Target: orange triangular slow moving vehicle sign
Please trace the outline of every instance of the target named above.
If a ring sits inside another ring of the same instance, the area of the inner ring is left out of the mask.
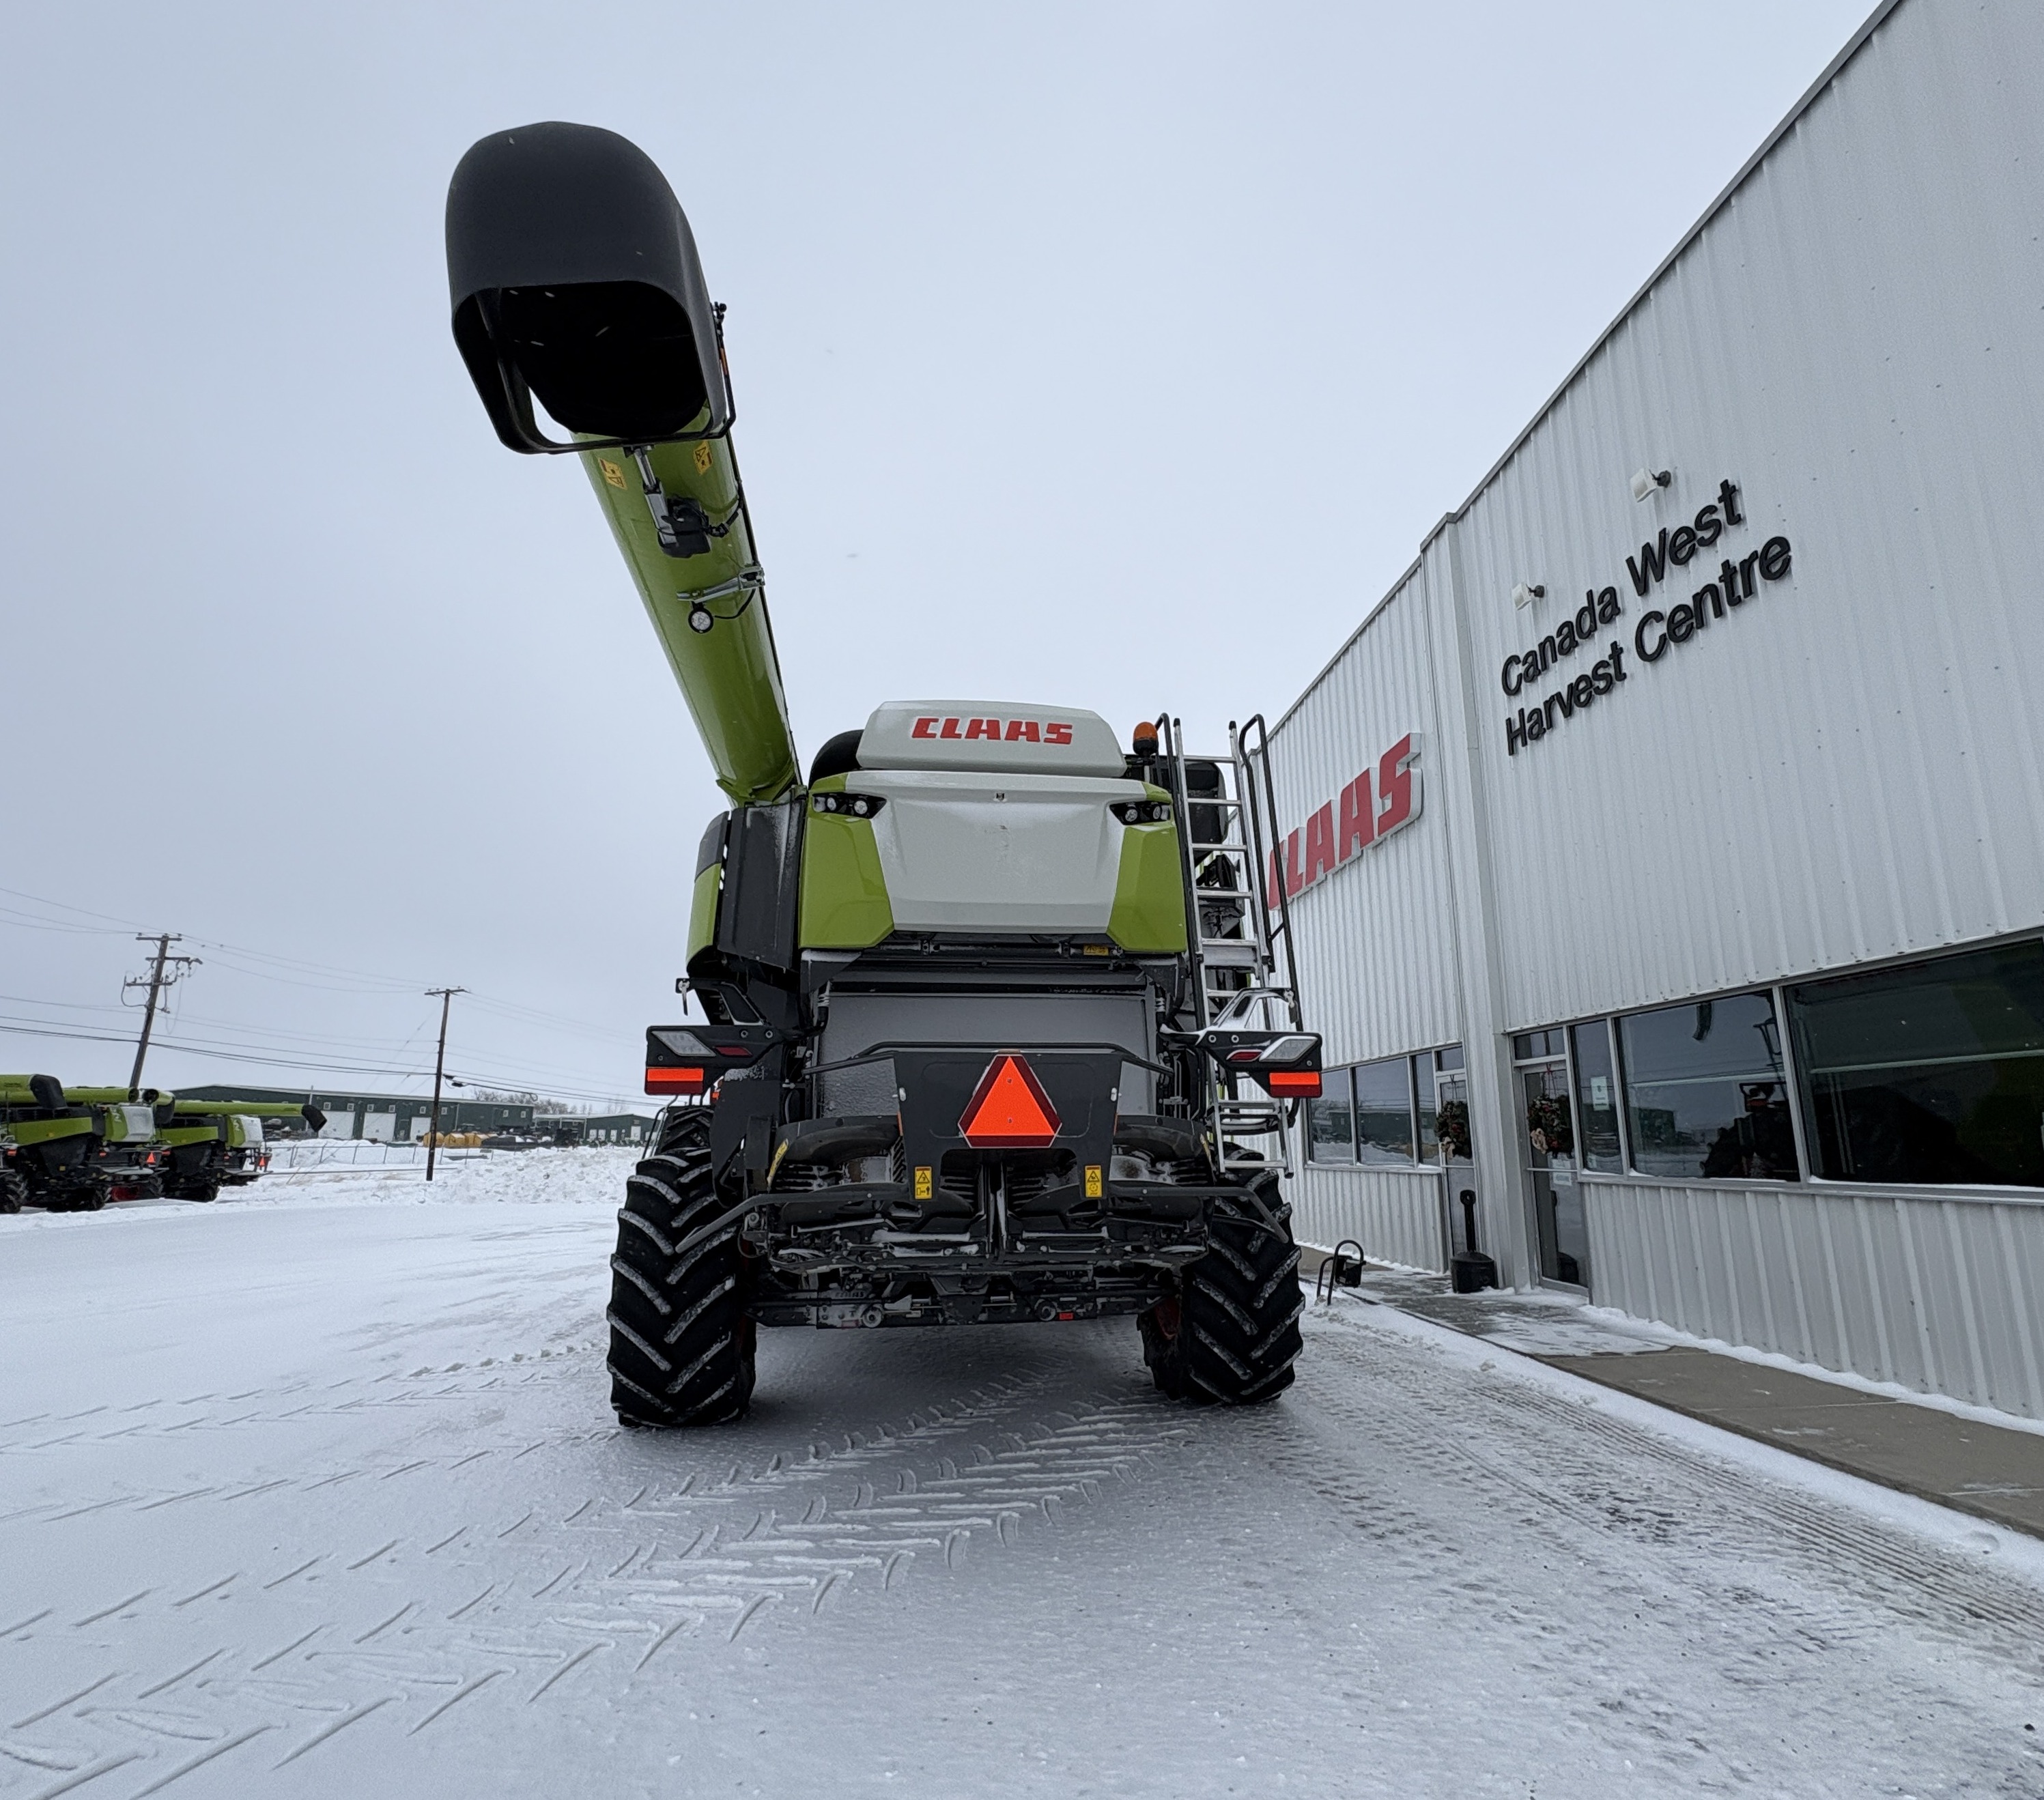
[[[997,1055],[980,1080],[959,1125],[961,1135],[976,1148],[1041,1149],[1051,1144],[1059,1129],[1058,1116],[1033,1071],[1022,1058],[1011,1054]]]

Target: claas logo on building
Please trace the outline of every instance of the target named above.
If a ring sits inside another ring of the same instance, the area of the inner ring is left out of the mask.
[[[1321,806],[1302,827],[1293,829],[1271,853],[1267,884],[1270,905],[1274,911],[1281,896],[1293,897],[1416,819],[1421,810],[1420,733],[1409,732],[1385,752],[1373,770],[1366,769],[1342,789],[1337,798]]]

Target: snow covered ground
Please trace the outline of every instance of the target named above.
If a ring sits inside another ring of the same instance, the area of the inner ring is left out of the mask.
[[[1312,1321],[1300,1384],[1277,1406],[1237,1414],[1185,1410],[1150,1391],[1130,1322],[941,1332],[764,1333],[757,1409],[743,1424],[694,1435],[621,1433],[606,1410],[601,1343],[613,1209],[631,1153],[583,1149],[459,1161],[428,1192],[413,1169],[294,1172],[210,1207],[165,1203],[0,1223],[0,1796],[761,1794],[1504,1796],[2033,1794],[2044,1794],[2044,1546],[1804,1464],[1389,1311],[1349,1305]]]

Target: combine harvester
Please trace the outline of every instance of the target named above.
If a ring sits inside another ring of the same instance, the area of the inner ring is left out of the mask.
[[[325,1127],[325,1115],[316,1107],[246,1100],[194,1101],[166,1098],[169,1107],[159,1107],[158,1140],[163,1193],[171,1197],[207,1203],[217,1199],[222,1186],[243,1186],[257,1180],[268,1165],[263,1123],[269,1119],[301,1119],[316,1133]]]
[[[0,1212],[12,1213],[32,1203],[51,1211],[102,1210],[110,1201],[164,1196],[210,1202],[222,1187],[254,1181],[267,1164],[262,1147],[263,1118],[302,1117],[317,1131],[325,1121],[317,1108],[244,1102],[184,1102],[157,1089],[69,1088],[46,1075],[0,1075]]]
[[[111,1200],[156,1197],[163,1192],[157,1136],[157,1092],[151,1088],[132,1100],[125,1088],[67,1088],[47,1075],[0,1075],[0,1211],[17,1211],[26,1203],[53,1211],[100,1211]]]
[[[1273,808],[1258,720],[1215,757],[1185,754],[1174,720],[1139,728],[1129,754],[1098,716],[1066,706],[956,700],[889,704],[821,747],[804,781],[791,735],[749,513],[728,434],[735,415],[721,335],[686,220],[657,167],[628,140],[602,129],[552,122],[499,133],[476,144],[455,172],[446,217],[455,338],[498,436],[515,451],[580,457],[732,807],[703,835],[690,909],[686,979],[708,1022],[648,1029],[647,1089],[672,1100],[621,1210],[609,1319],[613,1406],[627,1425],[708,1424],[743,1413],[753,1390],[757,1325],[874,1327],[1134,1316],[1157,1387],[1189,1401],[1262,1402],[1291,1383],[1302,1303],[1281,1178],[1297,1101],[1320,1092],[1320,1040],[1302,1029],[1285,919],[1263,891]]]

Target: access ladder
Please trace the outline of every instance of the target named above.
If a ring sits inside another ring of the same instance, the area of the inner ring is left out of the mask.
[[[1188,905],[1192,1004],[1196,1031],[1217,1027],[1274,1031],[1303,1030],[1288,908],[1281,883],[1273,900],[1269,879],[1277,816],[1264,722],[1259,714],[1239,727],[1231,721],[1227,754],[1203,757],[1182,750],[1182,720],[1162,715],[1157,720],[1162,765],[1178,819]],[[1219,1172],[1247,1174],[1277,1165],[1287,1177],[1293,1172],[1290,1119],[1286,1108],[1247,1077],[1216,1064],[1208,1126]]]

